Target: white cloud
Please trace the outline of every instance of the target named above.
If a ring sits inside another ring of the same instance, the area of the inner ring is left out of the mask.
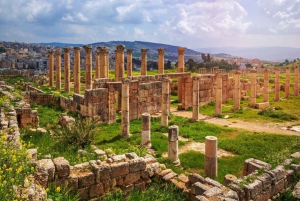
[[[144,31],[138,28],[134,28],[134,31],[135,35],[144,35]]]
[[[88,20],[88,18],[81,13],[77,13],[76,16],[81,22],[87,22]]]
[[[63,16],[62,19],[64,21],[74,22],[74,21],[73,17],[69,14],[67,14]]]

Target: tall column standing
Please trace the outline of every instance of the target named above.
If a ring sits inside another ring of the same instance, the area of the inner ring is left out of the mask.
[[[286,67],[286,76],[285,91],[285,98],[288,98],[290,95],[290,68],[288,67]]]
[[[161,113],[161,126],[168,126],[168,117],[169,113],[170,97],[170,79],[168,78],[163,78],[162,81],[162,96]]]
[[[274,101],[279,101],[280,97],[280,70],[279,68],[275,68],[275,94]]]
[[[216,99],[215,112],[215,116],[217,116],[221,114],[222,112],[222,76],[219,72],[216,76]]]
[[[95,53],[95,76],[96,80],[98,78],[100,78],[100,53],[98,49],[100,47],[97,47],[97,51]]]
[[[256,70],[252,69],[251,68],[250,74],[251,72],[251,86],[250,101],[250,106],[253,107],[256,105]]]
[[[106,53],[107,51],[107,47],[97,47],[98,50],[100,54],[99,63],[100,63],[99,74],[100,78],[106,78],[108,77],[107,72],[107,63],[106,59],[107,59]]]
[[[105,55],[104,54],[105,57],[106,65],[105,78],[109,78],[109,71],[110,67],[109,58],[109,51],[107,48]]]
[[[264,102],[269,102],[269,71],[270,70],[266,69],[264,71]]]
[[[179,129],[177,125],[173,125],[169,127],[168,138],[168,159],[172,161],[175,166],[176,166],[180,165],[180,161],[178,157],[178,145]]]
[[[151,124],[151,115],[148,113],[143,113],[142,116],[142,128],[141,145],[143,146],[147,146],[145,147],[150,148],[151,146],[151,132],[150,128]]]
[[[54,80],[53,82],[54,78],[54,72],[53,74],[54,68],[54,54],[53,56],[54,51],[52,50],[50,50],[48,51],[49,55],[49,87],[53,87],[54,85]]]
[[[205,172],[205,176],[209,177],[213,179],[217,177],[218,168],[217,159],[217,138],[213,136],[207,136],[205,139],[205,168],[204,166]]]
[[[239,110],[240,108],[240,98],[241,94],[240,89],[240,80],[241,72],[237,71],[234,74],[234,82],[235,80],[234,89],[234,110]]]
[[[122,127],[122,131],[121,135],[124,139],[125,138],[130,136],[129,131],[130,133],[130,126],[129,109],[129,91],[130,79],[126,78],[123,78],[122,81],[122,104],[121,108],[122,112],[121,114],[122,116],[121,123]]]
[[[55,51],[56,63],[56,90],[60,91],[61,89],[61,50],[59,49]]]
[[[119,78],[119,65],[118,62],[119,64],[118,57],[119,54],[117,50],[115,50],[115,82],[120,81],[118,80]]]
[[[92,46],[84,46],[85,52],[86,52],[85,63],[85,89],[92,89]]]
[[[192,120],[194,121],[198,121],[199,117],[199,78],[197,77],[193,77],[193,111]]]
[[[80,94],[80,86],[81,88],[80,83],[80,47],[74,47],[74,93],[79,94]]]
[[[294,95],[297,96],[299,95],[299,69],[297,65],[294,69]]]
[[[164,56],[165,48],[159,48],[158,51],[158,74],[164,74]]]
[[[133,76],[132,75],[132,55],[133,49],[127,49],[127,77]]]
[[[64,49],[64,91],[68,93],[70,93],[70,48],[66,47]]]
[[[184,47],[178,47],[178,73],[184,72],[184,53],[186,48]],[[181,102],[182,102],[182,78],[178,78],[178,101]]]
[[[118,67],[118,73],[119,71],[117,81],[121,81],[121,78],[125,77],[124,76],[124,54],[125,46],[123,45],[117,45],[116,49],[117,48],[118,55],[117,57],[118,65],[117,63]]]
[[[141,49],[141,75],[147,75],[147,55],[148,49]]]

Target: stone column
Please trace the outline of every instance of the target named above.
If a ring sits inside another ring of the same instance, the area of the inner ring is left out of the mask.
[[[234,82],[235,80],[234,89],[234,110],[239,110],[240,108],[240,101],[241,97],[239,96],[241,96],[240,87],[240,80],[241,72],[237,71],[234,74]]]
[[[252,69],[251,68],[250,74],[251,72],[251,86],[250,101],[250,107],[254,107],[256,104],[256,70]]]
[[[117,45],[118,58],[118,73],[119,71],[118,77],[118,81],[120,81],[122,77],[123,79],[124,75],[124,54],[125,46],[123,45]]]
[[[132,55],[133,49],[127,49],[127,77],[133,76],[132,75]]]
[[[68,93],[70,93],[70,48],[66,47],[62,49],[64,49],[64,91]]]
[[[180,165],[180,161],[178,157],[178,143],[179,129],[177,125],[173,125],[169,127],[168,138],[168,159],[172,161],[175,166],[176,166]]]
[[[285,91],[285,98],[288,98],[290,95],[290,68],[288,67],[286,67],[286,76]]]
[[[74,47],[74,93],[79,94],[80,94],[80,86],[81,88],[80,79],[80,49],[82,48],[78,47]]]
[[[208,136],[206,137],[205,138],[205,168],[204,166],[205,172],[205,176],[209,177],[213,179],[217,177],[218,168],[217,159],[217,138],[213,136]]]
[[[194,121],[198,121],[199,117],[199,78],[197,77],[193,77],[193,111],[192,120]]]
[[[142,128],[141,145],[143,146],[147,146],[145,147],[150,148],[151,146],[151,133],[150,129],[151,123],[151,115],[147,113],[143,113],[142,116]]]
[[[299,69],[297,65],[294,69],[294,95],[297,96],[299,95]]]
[[[222,112],[222,75],[220,74],[216,74],[216,99],[215,112],[215,116],[217,116],[221,114]]]
[[[55,51],[56,63],[56,90],[60,91],[61,89],[61,50],[59,49]]]
[[[106,50],[105,58],[107,59],[105,59],[106,63],[106,72],[105,70],[106,74],[105,72],[105,78],[109,78],[109,71],[110,67],[109,60],[109,50]]]
[[[106,57],[107,51],[107,47],[97,47],[98,50],[100,54],[99,59],[99,77],[102,78],[108,78],[107,69],[108,68],[107,65],[107,60],[106,62],[107,56]]]
[[[275,94],[274,101],[279,101],[280,97],[280,70],[279,68],[275,68]]]
[[[269,71],[270,70],[266,69],[264,71],[264,102],[269,102]]]
[[[119,51],[115,50],[115,82],[120,81],[118,80],[119,78],[119,74],[118,59],[118,52]]]
[[[141,75],[147,75],[147,55],[148,49],[141,49]]]
[[[178,73],[184,72],[184,53],[186,48],[184,47],[178,47]],[[181,102],[182,102],[182,78],[178,78],[178,93],[177,91],[178,97],[178,101]]]
[[[164,56],[165,48],[159,48],[158,51],[158,74],[164,74]]]
[[[53,87],[54,85],[54,71],[53,73],[54,69],[54,54],[53,56],[54,51],[52,50],[50,50],[48,51],[49,55],[49,87]]]
[[[84,46],[85,52],[86,52],[85,63],[85,89],[92,89],[92,46]]]
[[[95,53],[95,76],[96,80],[98,78],[100,78],[100,53],[98,49],[100,47],[97,47],[97,51]]]
[[[161,126],[168,126],[168,117],[169,113],[170,97],[170,79],[168,78],[163,78],[162,81],[162,95],[161,112]]]
[[[129,109],[129,91],[130,79],[126,78],[123,78],[122,81],[122,96],[121,111],[122,120],[121,118],[122,131],[121,135],[124,139],[125,138],[130,136],[129,131],[130,133],[130,126]]]

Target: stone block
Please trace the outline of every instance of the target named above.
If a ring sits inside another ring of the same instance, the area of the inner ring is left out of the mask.
[[[118,176],[120,176],[125,175],[129,173],[129,164],[126,162],[122,162],[117,164],[112,164],[111,167],[111,176],[114,178]]]
[[[86,170],[84,171],[77,171],[76,174],[78,178],[78,187],[81,188],[87,187],[90,186],[95,183],[95,175],[90,170]]]
[[[156,163],[153,163],[149,165],[147,165],[146,170],[148,174],[149,177],[152,177],[160,172],[160,167],[158,162],[154,162]]]
[[[244,186],[245,194],[246,192],[246,197],[249,199],[253,199],[262,192],[262,182],[259,180],[255,180],[254,182]]]
[[[279,193],[280,191],[284,189],[284,184],[285,186],[284,179],[282,179],[280,180],[275,184],[274,189],[273,195],[275,195]]]
[[[163,180],[165,181],[168,181],[172,179],[177,176],[177,174],[173,172],[171,172],[163,176]]]
[[[90,185],[89,196],[90,198],[94,198],[99,197],[104,194],[104,185],[101,183],[97,183],[99,184],[95,184],[91,186]]]
[[[206,183],[212,186],[216,187],[221,188],[223,185],[216,181],[208,177],[206,177],[205,180]]]
[[[210,189],[210,187],[202,183],[198,182],[194,183],[191,187],[191,193],[195,195],[201,195],[206,191]]]
[[[117,155],[110,157],[112,158],[114,162],[119,162],[127,160],[126,159],[126,158],[125,154],[121,154],[123,155]]]
[[[55,166],[51,159],[42,159],[37,161],[37,166],[36,168],[37,172],[47,173],[48,175],[48,179],[49,181],[53,181],[54,180]]]
[[[68,161],[63,157],[58,157],[53,160],[56,170],[56,172],[59,178],[65,178],[69,176],[70,174],[70,166],[69,161]]]
[[[269,102],[264,102],[260,103],[256,103],[255,105],[255,108],[260,109],[264,109],[269,107]]]
[[[106,164],[102,165],[99,167],[100,171],[99,173],[100,175],[100,181],[106,180],[110,178],[111,176],[111,166]]]
[[[205,184],[206,183],[204,178],[200,175],[195,173],[191,174],[189,174],[188,177],[189,182],[194,183],[199,182]]]
[[[110,179],[103,181],[102,182],[104,186],[104,188],[106,192],[111,190],[117,185],[116,180],[115,178],[111,179]]]
[[[129,171],[130,173],[135,172],[142,171],[140,170],[145,170],[146,166],[146,163],[144,159],[142,158],[136,158],[138,159],[133,159],[129,161]]]
[[[123,184],[124,183],[125,185],[137,182],[141,177],[141,173],[140,172],[136,172],[134,173],[130,173],[125,176]]]
[[[245,196],[246,196],[244,189],[237,185],[238,184],[231,183],[230,185],[229,183],[229,188],[236,192],[238,194],[239,200],[245,200]]]
[[[270,175],[266,173],[264,173],[264,174],[258,177],[257,179],[261,181],[262,183],[262,188],[264,191],[272,185],[272,179]]]
[[[145,182],[141,182],[134,184],[134,188],[140,191],[145,191]]]
[[[206,197],[198,195],[199,196],[196,196],[194,200],[197,201],[209,201]]]
[[[217,187],[212,187],[214,188],[211,188],[204,192],[203,195],[209,198],[214,196],[219,195],[222,193],[221,189]]]

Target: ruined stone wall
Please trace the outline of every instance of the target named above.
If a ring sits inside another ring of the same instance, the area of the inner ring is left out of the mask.
[[[24,128],[22,127],[31,126],[38,127],[39,123],[39,119],[37,114],[37,110],[33,110],[30,108],[15,108],[16,114],[17,114],[17,118],[19,125],[19,127]]]

